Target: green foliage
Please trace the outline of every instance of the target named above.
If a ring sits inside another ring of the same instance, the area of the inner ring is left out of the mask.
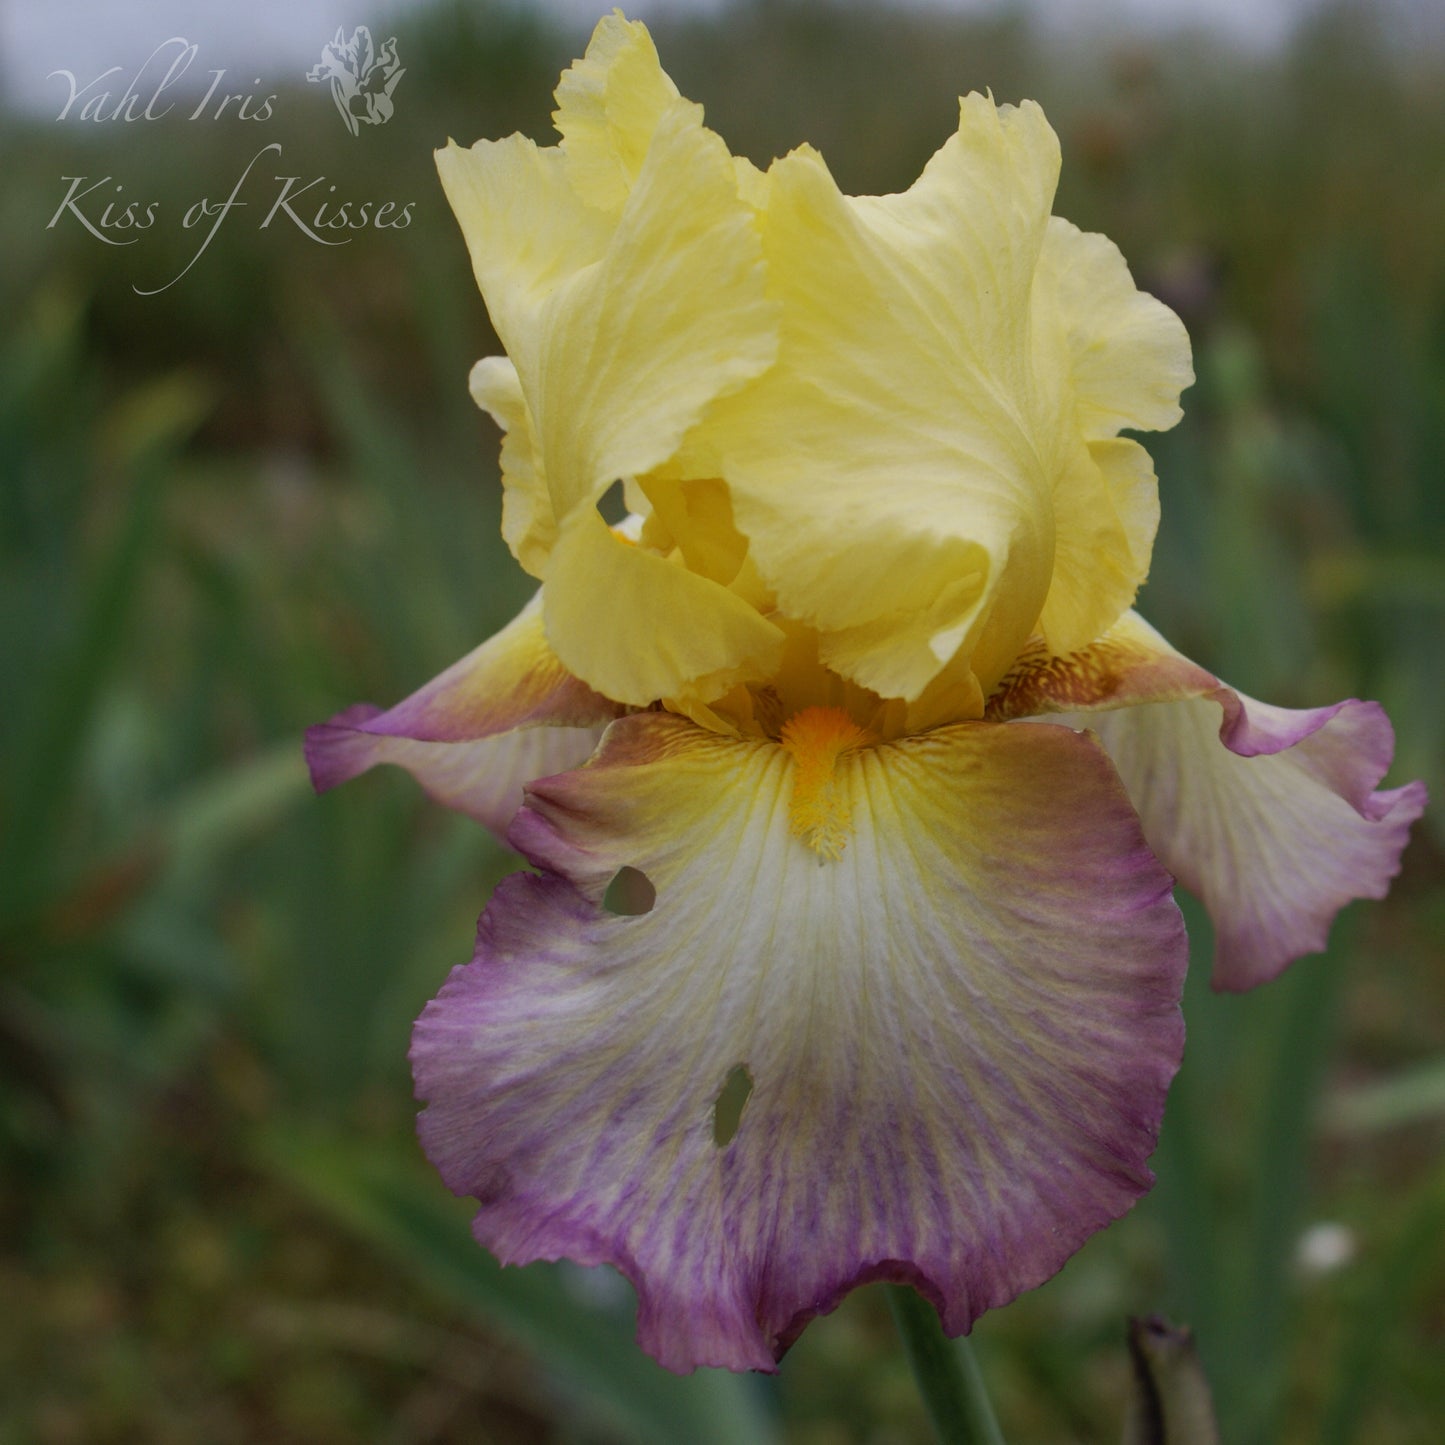
[[[105,248],[75,226],[46,229],[61,175],[114,173],[171,215],[230,184],[272,132],[175,127],[146,134],[7,119],[0,434],[0,1217],[10,1249],[0,1262],[3,1440],[550,1441],[923,1441],[929,1428],[894,1349],[883,1295],[864,1290],[799,1341],[780,1382],[666,1377],[632,1349],[626,1308],[594,1277],[545,1268],[503,1272],[466,1239],[465,1216],[414,1151],[405,1056],[410,1020],[469,946],[488,888],[515,863],[475,827],[424,805],[407,779],[382,772],[320,801],[310,798],[298,752],[301,729],[353,701],[398,699],[507,619],[528,588],[500,541],[495,432],[466,398],[466,368],[496,346],[429,161],[434,145],[521,130],[544,137],[556,73],[585,42],[504,6],[439,3],[407,22],[395,121],[353,139],[318,86],[284,91],[285,173],[327,176],[350,194],[416,201],[415,225],[326,249],[299,235],[232,223],[174,287],[137,296],[188,264],[198,237],[172,225],[133,248]],[[1400,779],[1423,775],[1444,799],[1445,416],[1445,57],[1393,51],[1364,11],[1323,11],[1278,59],[1240,58],[1208,42],[1055,46],[1020,21],[761,2],[655,30],[667,66],[730,141],[760,161],[809,139],[852,190],[906,186],[972,86],[1041,100],[1064,141],[1063,215],[1117,238],[1142,282],[1172,301],[1192,329],[1199,375],[1181,428],[1154,440],[1165,518],[1143,609],[1185,650],[1254,694],[1284,703],[1379,696],[1397,723]],[[1164,1125],[1157,1192],[1043,1288],[980,1324],[976,1352],[1013,1444],[1118,1438],[1130,1382],[1124,1320],[1158,1310],[1192,1325],[1228,1441],[1391,1445],[1426,1438],[1445,1408],[1437,1355],[1445,1275],[1445,1177],[1440,1171],[1445,876],[1436,806],[1390,900],[1352,913],[1324,955],[1244,999],[1207,992],[1208,926],[1194,909],[1189,1052]],[[1299,1252],[1305,1228],[1342,1225],[1354,1254],[1331,1268]]]
[[[274,1131],[261,1137],[261,1165],[281,1175],[413,1275],[464,1309],[492,1321],[527,1348],[621,1438],[658,1445],[684,1440],[702,1445],[769,1445],[775,1434],[751,1380],[721,1371],[703,1371],[685,1380],[669,1374],[630,1344],[627,1312],[589,1305],[583,1275],[536,1266],[505,1270],[475,1245],[465,1224],[468,1213],[418,1173],[409,1154],[390,1157],[373,1147],[325,1138],[289,1137]]]

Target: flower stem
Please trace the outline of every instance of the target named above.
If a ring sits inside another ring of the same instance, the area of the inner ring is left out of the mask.
[[[893,1315],[920,1392],[941,1445],[1005,1445],[972,1350],[966,1339],[951,1340],[944,1334],[935,1309],[911,1287],[890,1284],[888,1292]]]

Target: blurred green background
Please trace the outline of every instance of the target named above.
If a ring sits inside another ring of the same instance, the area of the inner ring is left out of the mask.
[[[441,2],[395,27],[407,70],[392,123],[350,137],[321,87],[285,87],[267,125],[71,126],[9,114],[0,133],[0,299],[0,826],[0,1443],[79,1442],[609,1442],[888,1445],[930,1438],[880,1295],[867,1289],[806,1332],[776,1380],[665,1376],[632,1348],[628,1293],[609,1276],[540,1267],[502,1273],[468,1241],[468,1205],[451,1199],[418,1156],[405,1055],[411,1019],[470,944],[488,889],[515,861],[389,770],[316,801],[300,765],[300,731],[354,700],[395,701],[509,618],[528,588],[498,539],[497,433],[465,394],[469,363],[497,347],[429,159],[434,145],[521,130],[545,140],[556,76],[587,39],[513,10]],[[1171,302],[1190,326],[1199,376],[1178,430],[1155,440],[1165,517],[1143,610],[1184,650],[1258,697],[1301,706],[1359,694],[1386,702],[1400,738],[1394,782],[1421,775],[1445,799],[1445,55],[1392,44],[1368,11],[1325,7],[1279,53],[1243,55],[1203,36],[1090,42],[1043,38],[1020,16],[970,20],[788,2],[653,26],[665,66],[735,148],[762,163],[805,139],[821,147],[845,190],[900,189],[953,127],[961,91],[1039,99],[1064,142],[1058,212],[1118,240],[1141,282]],[[974,1340],[1013,1445],[1117,1440],[1128,1390],[1125,1318],[1157,1309],[1194,1326],[1230,1442],[1429,1442],[1445,1422],[1445,838],[1439,806],[1419,827],[1390,900],[1349,910],[1330,947],[1255,996],[1216,999],[1203,983],[1211,942],[1196,909],[1187,1060],[1170,1104],[1153,1195],[1043,1288],[980,1322]],[[272,175],[297,173],[355,199],[414,201],[414,224],[331,247],[256,220]],[[54,210],[77,174],[158,202],[159,221],[133,247],[106,246]],[[199,240],[175,221],[199,195],[221,196],[269,140],[285,151],[183,280],[143,297],[187,264]]]

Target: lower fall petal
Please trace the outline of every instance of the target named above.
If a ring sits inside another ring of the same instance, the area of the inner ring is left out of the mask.
[[[935,1302],[952,1333],[1054,1273],[1088,1236],[1126,1210],[1151,1182],[1147,1162],[1183,1040],[1178,1005],[1186,948],[1168,877],[1149,851],[1114,772],[1093,740],[1055,727],[967,724],[838,756],[834,779],[849,835],[839,856],[824,859],[789,825],[795,759],[776,743],[718,737],[675,715],[649,713],[615,722],[589,766],[533,786],[509,838],[543,872],[506,879],[480,923],[475,961],[456,970],[418,1022],[413,1047],[424,1146],[454,1192],[477,1197],[476,1236],[505,1262],[563,1258],[616,1265],[639,1289],[639,1341],[667,1367],[771,1368],[806,1322],[870,1278],[909,1281]],[[646,876],[643,903],[609,912],[609,885],[626,868]]]
[[[460,742],[491,736],[519,727],[541,724],[576,727],[599,726],[619,715],[623,708],[593,691],[565,668],[547,642],[543,620],[543,596],[540,589],[512,622],[406,699],[384,712],[375,711],[363,719],[353,711],[351,725],[371,733],[436,742]],[[326,788],[344,779],[338,778],[317,787]]]
[[[1240,991],[1270,980],[1295,958],[1324,948],[1333,917],[1351,899],[1384,897],[1427,794],[1422,783],[1378,791],[1393,756],[1394,733],[1379,703],[1352,700],[1309,710],[1282,709],[1250,699],[1175,651],[1155,630],[1132,612],[1099,641],[1067,657],[1053,657],[1040,647],[1027,653],[986,704],[990,719],[1055,714],[1059,720],[1094,729],[1111,754],[1157,855],[1207,907],[1216,928],[1215,988]]]
[[[307,731],[305,749],[314,787],[322,793],[382,763],[392,763],[409,770],[436,801],[478,819],[500,834],[520,802],[522,785],[536,777],[578,765],[592,752],[603,725],[624,711],[569,674],[546,643],[540,590],[516,618],[496,635],[387,712],[368,704],[355,705]]]
[[[1376,792],[1393,752],[1393,732],[1380,704],[1352,700],[1324,708],[1300,711],[1271,707],[1223,688],[1211,698],[1124,708],[1087,717],[1114,759],[1161,861],[1207,906],[1216,929],[1215,988],[1239,992],[1272,979],[1297,957],[1324,949],[1333,918],[1350,900],[1385,897],[1413,823],[1427,802],[1423,782]]]
[[[307,731],[306,754],[317,791],[325,791],[381,764],[392,764],[408,770],[434,802],[478,820],[500,839],[523,800],[523,787],[535,779],[580,766],[594,750],[601,735],[601,728],[532,727],[463,742],[432,742],[367,730],[382,715],[363,703]]]

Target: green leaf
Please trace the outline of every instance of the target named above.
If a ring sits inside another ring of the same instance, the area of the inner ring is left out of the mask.
[[[618,1320],[575,1295],[557,1269],[546,1265],[504,1268],[474,1242],[466,1225],[469,1206],[460,1206],[406,1156],[370,1141],[354,1144],[275,1130],[258,1141],[258,1161],[443,1297],[503,1330],[575,1389],[625,1440],[657,1445],[768,1445],[779,1438],[760,1401],[755,1380],[721,1371],[700,1370],[688,1377],[672,1376],[636,1349]]]
[[[286,741],[218,771],[188,788],[166,811],[157,828],[158,841],[163,852],[187,872],[209,866],[238,841],[265,828],[289,806],[312,795],[299,738]]]
[[[57,658],[50,676],[37,687],[29,725],[14,761],[6,862],[0,870],[0,922],[12,923],[18,915],[46,901],[60,826],[78,780],[78,764],[93,715],[122,650],[122,643],[133,616],[147,566],[161,539],[160,503],[164,488],[172,478],[171,455],[184,444],[211,404],[208,391],[184,372],[134,391],[114,407],[104,427],[111,464],[128,480],[130,496],[118,533],[94,570],[81,608],[74,643]]]
[[[1351,1313],[1336,1367],[1329,1377],[1333,1386],[1317,1439],[1321,1445],[1349,1445],[1362,1438],[1360,1427],[1371,1407],[1389,1400],[1379,1389],[1382,1367],[1392,1346],[1400,1341],[1406,1317],[1406,1302],[1422,1281],[1438,1277],[1439,1263],[1445,1254],[1445,1171],[1442,1167],[1414,1203],[1386,1255],[1375,1265],[1365,1297]]]
[[[1331,1131],[1345,1134],[1370,1133],[1445,1118],[1445,1057],[1437,1057],[1409,1067],[1381,1080],[1342,1091],[1332,1098],[1327,1109],[1324,1122]]]

